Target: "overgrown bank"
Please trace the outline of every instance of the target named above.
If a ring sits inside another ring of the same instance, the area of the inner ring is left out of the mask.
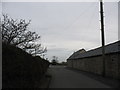
[[[3,90],[5,88],[37,88],[39,84],[38,84],[40,81],[42,77],[45,73],[47,69],[49,66],[49,62],[43,59],[38,56],[34,57],[31,55],[27,53],[21,49],[13,46],[11,45],[7,45],[3,43],[2,44],[2,75],[3,73],[2,78],[2,86]]]

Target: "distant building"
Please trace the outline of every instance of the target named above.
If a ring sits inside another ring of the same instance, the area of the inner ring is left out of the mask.
[[[86,52],[86,50],[85,49],[81,49],[77,51],[72,54],[68,59],[76,58],[77,57],[82,53]]]
[[[102,57],[102,47],[101,47],[88,51],[83,50],[85,49],[81,50],[80,50],[72,54],[67,60],[67,66],[73,68],[74,68],[85,71],[90,72],[97,74],[102,75],[103,66]],[[105,74],[107,77],[111,77],[115,78],[120,79],[120,41],[116,41],[118,42],[112,43],[110,44],[105,46]]]

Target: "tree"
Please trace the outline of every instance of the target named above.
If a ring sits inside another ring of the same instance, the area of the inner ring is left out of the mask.
[[[41,44],[36,44],[36,42],[35,44],[36,40],[40,39],[40,36],[34,32],[28,31],[28,27],[31,21],[29,20],[27,23],[26,21],[22,19],[18,20],[15,20],[11,18],[7,15],[3,15],[2,22],[1,24],[0,22],[0,28],[3,28],[1,29],[2,35],[2,42],[7,43],[5,44],[10,44],[20,48],[33,55],[41,54],[46,52],[48,50],[45,48],[41,47]]]
[[[45,47],[46,48],[42,47],[41,48],[41,44],[37,44],[33,47],[35,48],[29,49],[31,50],[27,49],[30,54],[34,55],[34,56],[43,54],[43,53],[47,52],[47,48]]]
[[[53,56],[53,60],[56,60],[57,62],[58,57],[57,56]]]
[[[58,59],[57,61],[58,57],[54,56],[53,57],[51,64],[53,65],[57,65],[58,63]]]

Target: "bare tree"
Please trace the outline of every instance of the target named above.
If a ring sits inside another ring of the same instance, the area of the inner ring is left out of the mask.
[[[58,57],[57,56],[53,56],[53,60],[56,60],[57,62]]]
[[[53,58],[51,62],[52,65],[57,65],[58,63],[58,57],[56,56],[51,57]]]
[[[29,50],[28,48],[28,52],[34,56],[38,55],[42,55],[43,53],[47,52],[47,48],[45,47],[46,48],[42,47],[41,48],[41,44],[37,44],[34,46],[35,47]]]
[[[4,42],[4,43],[13,45],[22,49],[33,55],[36,54],[36,55],[39,54],[45,53],[47,51],[46,48],[41,47],[41,44],[35,44],[35,41],[41,38],[40,37],[40,36],[34,32],[28,31],[28,27],[31,21],[30,20],[27,22],[24,20],[23,19],[19,20],[15,20],[11,18],[7,15],[3,15],[2,23],[0,23],[0,27],[2,27],[1,31],[2,33],[2,42]]]

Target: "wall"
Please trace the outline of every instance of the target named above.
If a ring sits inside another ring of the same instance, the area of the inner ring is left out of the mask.
[[[92,57],[84,58],[73,60],[69,60],[67,60],[68,67],[70,67],[84,71],[91,72],[97,74],[102,75],[102,70],[103,70],[102,66],[103,68],[102,56],[96,56]],[[117,53],[113,53],[115,54],[109,54],[105,55],[105,73],[107,77],[117,78],[117,79],[119,78],[120,80],[120,70],[118,66],[120,65],[120,63],[117,62],[120,62],[118,58],[119,54]],[[73,61],[73,65],[72,62],[72,61]]]
[[[119,78],[120,76],[118,73],[119,73],[119,68],[118,67],[120,64],[118,64],[119,59],[118,58],[119,54],[110,54],[106,56],[106,76],[115,78]]]

